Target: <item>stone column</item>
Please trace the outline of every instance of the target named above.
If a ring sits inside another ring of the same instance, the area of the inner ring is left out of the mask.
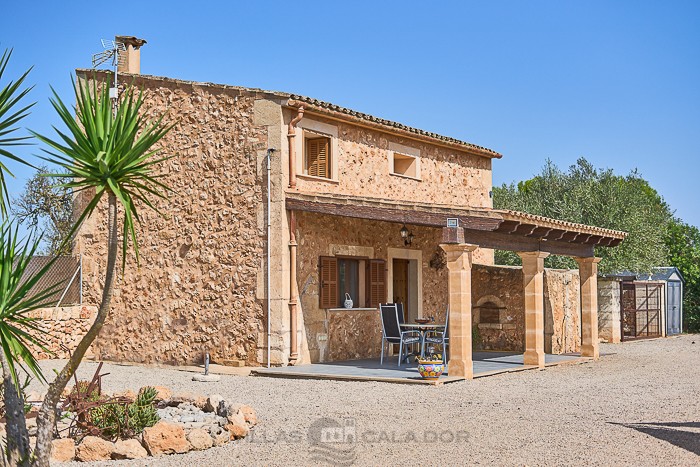
[[[471,280],[472,252],[479,246],[465,243],[440,244],[447,255],[449,306],[449,358],[447,371],[450,376],[461,376],[469,379],[473,379],[472,350],[472,313]]]
[[[602,258],[590,257],[582,258],[575,258],[579,266],[580,282],[581,316],[582,336],[582,343],[581,352],[582,356],[594,357],[596,360],[599,356],[598,321],[597,281],[598,264]]]
[[[536,365],[542,368],[545,364],[544,337],[544,285],[543,281],[544,265],[544,259],[550,254],[545,252],[538,251],[534,252],[519,252],[518,255],[522,258],[525,309],[525,342],[524,365]]]

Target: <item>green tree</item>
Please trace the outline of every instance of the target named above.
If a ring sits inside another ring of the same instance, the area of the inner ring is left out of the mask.
[[[60,168],[61,172],[48,175],[52,177],[70,179],[63,186],[76,192],[94,193],[79,217],[74,230],[105,200],[107,205],[107,235],[108,251],[103,294],[95,321],[79,343],[66,364],[50,385],[37,418],[37,438],[35,452],[35,466],[48,467],[57,405],[64,389],[109,315],[119,248],[118,233],[120,221],[122,226],[122,271],[125,265],[128,246],[131,239],[137,260],[139,256],[135,223],[139,220],[137,206],[144,206],[155,209],[149,197],[164,198],[169,189],[159,180],[153,169],[165,159],[154,157],[158,151],[153,147],[173,126],[164,124],[163,116],[149,121],[143,115],[143,95],[128,87],[121,93],[116,111],[108,95],[108,85],[86,80],[74,85],[76,102],[75,112],[65,104],[55,92],[51,102],[67,131],[56,130],[59,138],[53,139],[33,132],[34,136],[48,146],[46,161]]]
[[[47,255],[58,255],[71,254],[71,243],[66,241],[73,226],[73,200],[72,191],[65,186],[71,179],[64,177],[59,177],[54,179],[48,178],[49,170],[46,166],[41,166],[33,176],[27,181],[23,193],[13,200],[11,211],[17,220],[31,228],[42,230],[45,248],[40,252]]]
[[[653,266],[665,265],[668,254],[665,240],[667,226],[673,214],[661,196],[635,170],[626,176],[615,175],[611,169],[599,170],[582,158],[565,173],[548,159],[539,175],[526,181],[494,188],[494,207],[500,209],[510,209],[583,224],[624,231],[630,235],[616,248],[596,247],[596,255],[603,258],[600,264],[600,272],[608,272],[626,270],[639,272],[650,271]],[[546,267],[561,268],[576,268],[576,263],[568,257],[552,256],[546,259]],[[515,265],[520,264],[519,257],[512,252],[496,251],[496,263]]]
[[[668,262],[679,269],[685,280],[683,301],[684,319],[684,329],[690,332],[700,332],[700,229],[694,226],[685,223],[679,219],[675,219],[670,222],[666,238],[666,244],[669,251]]]

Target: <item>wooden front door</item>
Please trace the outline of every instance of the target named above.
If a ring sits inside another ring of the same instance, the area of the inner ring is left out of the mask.
[[[403,303],[404,307],[404,321],[408,323],[409,311],[409,260],[399,259],[393,259],[393,295],[392,299],[394,303]]]

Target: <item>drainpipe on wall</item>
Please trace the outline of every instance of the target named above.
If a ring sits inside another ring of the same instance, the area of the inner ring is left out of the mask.
[[[304,107],[300,106],[296,117],[290,121],[288,128],[289,163],[289,188],[294,189],[296,188],[296,160],[294,139],[296,135],[295,129],[297,124],[303,117],[304,111]]]
[[[298,318],[297,317],[297,302],[298,300],[296,282],[296,261],[297,245],[295,233],[296,229],[296,219],[295,210],[290,210],[290,239],[289,243],[290,251],[290,298],[289,302],[290,314],[290,359],[289,364],[293,365],[297,362],[298,358],[297,327]]]
[[[271,268],[270,264],[271,256],[271,186],[271,158],[276,149],[272,148],[268,148],[266,157],[267,167],[267,241],[266,282],[267,314],[267,368],[271,366],[271,288]]]

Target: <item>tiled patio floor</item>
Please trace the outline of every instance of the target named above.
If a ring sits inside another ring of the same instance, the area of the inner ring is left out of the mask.
[[[328,379],[363,381],[379,381],[399,383],[434,384],[442,384],[462,380],[462,377],[451,377],[445,373],[437,382],[423,381],[417,371],[417,365],[413,363],[397,366],[397,357],[391,357],[381,366],[378,359],[320,363],[286,367],[264,368],[252,370],[252,374],[260,376],[295,378]],[[523,366],[523,354],[508,352],[473,352],[473,369],[475,378],[483,377],[508,372],[538,368],[535,366]],[[555,355],[547,354],[545,358],[546,366],[587,361],[591,359],[575,354]]]

